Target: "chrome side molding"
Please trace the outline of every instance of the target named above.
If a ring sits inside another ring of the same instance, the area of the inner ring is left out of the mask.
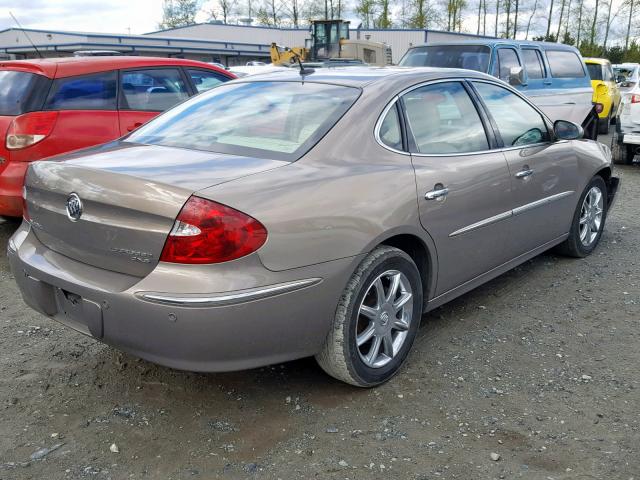
[[[150,302],[183,307],[213,307],[237,304],[266,298],[268,297],[291,292],[311,286],[315,285],[321,282],[322,278],[310,278],[262,287],[225,293],[206,295],[207,296],[197,295],[183,295],[166,293],[146,292],[136,292],[135,295],[142,299]]]
[[[574,191],[565,191],[530,203],[485,219],[459,229],[449,234],[449,237],[454,237],[477,229],[520,214],[555,201],[569,196],[575,193]]]

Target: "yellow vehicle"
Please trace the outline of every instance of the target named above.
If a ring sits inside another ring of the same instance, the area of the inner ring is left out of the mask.
[[[593,96],[593,101],[596,105],[596,109],[599,115],[599,133],[606,134],[609,132],[609,127],[612,118],[614,118],[621,99],[620,92],[615,80],[615,76],[610,61],[606,59],[598,58],[584,58],[591,78],[592,87],[594,91]]]
[[[271,60],[274,65],[288,65],[298,62],[322,62],[343,60],[348,63],[356,64],[358,61],[372,65],[382,66],[391,64],[391,50],[389,46],[383,43],[349,38],[349,26],[350,22],[337,19],[330,20],[318,20],[312,21],[311,30],[311,39],[307,39],[305,47],[281,47],[272,42],[271,47]]]

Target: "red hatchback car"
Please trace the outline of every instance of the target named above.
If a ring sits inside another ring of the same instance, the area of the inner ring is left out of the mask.
[[[72,57],[0,62],[0,135],[6,136],[0,147],[0,216],[22,216],[22,187],[29,162],[55,155],[111,141],[130,132],[160,113],[193,95],[236,77],[231,73],[207,63],[181,59],[114,56],[110,57]]]

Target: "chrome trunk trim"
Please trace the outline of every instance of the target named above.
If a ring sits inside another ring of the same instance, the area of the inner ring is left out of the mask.
[[[183,295],[166,293],[144,292],[136,292],[135,295],[142,299],[150,302],[183,307],[214,307],[223,306],[247,302],[262,299],[281,294],[288,293],[320,283],[322,278],[311,278],[245,290],[241,290],[233,292],[205,295]]]

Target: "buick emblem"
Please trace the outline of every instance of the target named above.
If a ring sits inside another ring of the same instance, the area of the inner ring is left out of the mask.
[[[78,221],[82,215],[83,211],[83,206],[82,202],[79,197],[76,193],[71,193],[67,199],[66,206],[67,217],[73,222]]]

